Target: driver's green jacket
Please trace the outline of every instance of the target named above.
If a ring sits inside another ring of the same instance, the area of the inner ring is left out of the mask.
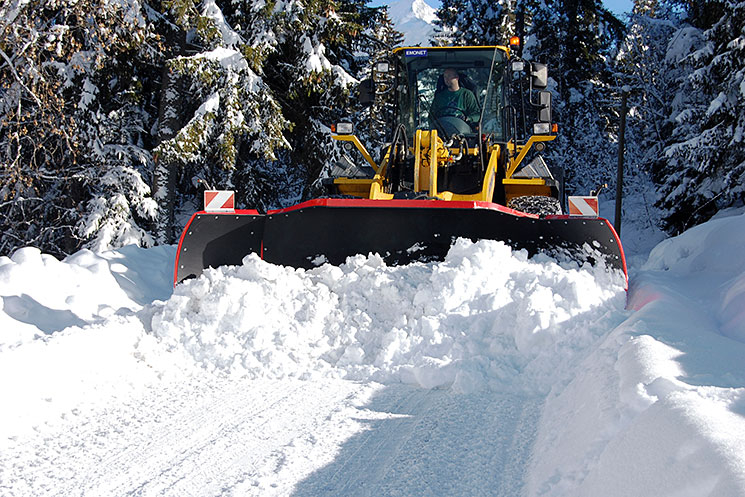
[[[452,91],[445,89],[440,91],[435,94],[430,110],[430,120],[434,125],[434,121],[438,118],[449,116],[460,118],[472,124],[478,122],[480,117],[480,110],[476,99],[472,91],[462,87],[456,91]]]

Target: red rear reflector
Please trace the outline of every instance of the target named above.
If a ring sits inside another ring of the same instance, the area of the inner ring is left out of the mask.
[[[569,214],[571,216],[594,217],[599,217],[599,206],[598,197],[594,196],[568,196]]]
[[[204,192],[204,210],[207,212],[229,212],[235,210],[235,196],[233,191],[226,191],[208,190]]]

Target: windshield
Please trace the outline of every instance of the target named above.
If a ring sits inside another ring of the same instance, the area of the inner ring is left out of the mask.
[[[416,129],[441,129],[442,121],[455,125],[458,133],[468,134],[478,132],[478,122],[481,118],[483,133],[493,135],[495,141],[506,141],[504,121],[504,87],[503,80],[506,58],[502,49],[486,48],[424,48],[420,49],[403,49],[398,52],[398,62],[401,66],[397,90],[398,123],[404,124],[410,137]],[[470,93],[474,96],[455,97],[455,93],[447,94],[452,87],[445,82],[455,76],[461,93]],[[448,101],[445,105],[438,102],[443,98]],[[447,112],[442,111],[447,106]]]

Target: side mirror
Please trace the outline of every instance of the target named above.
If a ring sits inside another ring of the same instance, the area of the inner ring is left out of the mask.
[[[552,96],[551,92],[547,91],[541,91],[539,94],[539,104],[540,108],[538,112],[538,121],[544,123],[550,123],[552,119],[552,113],[551,102]]]
[[[358,100],[360,104],[365,105],[371,105],[374,101],[375,87],[374,83],[372,79],[365,79],[360,82],[358,86]]]
[[[532,87],[535,89],[546,89],[548,82],[548,72],[546,64],[535,63],[531,63],[531,67]]]

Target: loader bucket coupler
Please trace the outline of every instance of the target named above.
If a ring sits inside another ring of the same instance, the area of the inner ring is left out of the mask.
[[[443,260],[456,238],[500,240],[515,249],[526,249],[531,256],[540,252],[559,257],[569,257],[579,263],[604,263],[608,268],[626,272],[626,263],[618,236],[608,221],[601,218],[571,218],[567,216],[552,216],[541,218],[487,202],[426,200],[393,200],[337,199],[328,198],[309,201],[287,209],[272,211],[262,216],[255,211],[237,211],[233,213],[196,213],[187,224],[179,244],[174,277],[175,284],[200,274],[205,268],[239,264],[246,255],[254,252],[267,262],[299,268],[311,268],[326,263],[339,265],[352,255],[378,253],[389,265],[399,265],[417,261]]]

